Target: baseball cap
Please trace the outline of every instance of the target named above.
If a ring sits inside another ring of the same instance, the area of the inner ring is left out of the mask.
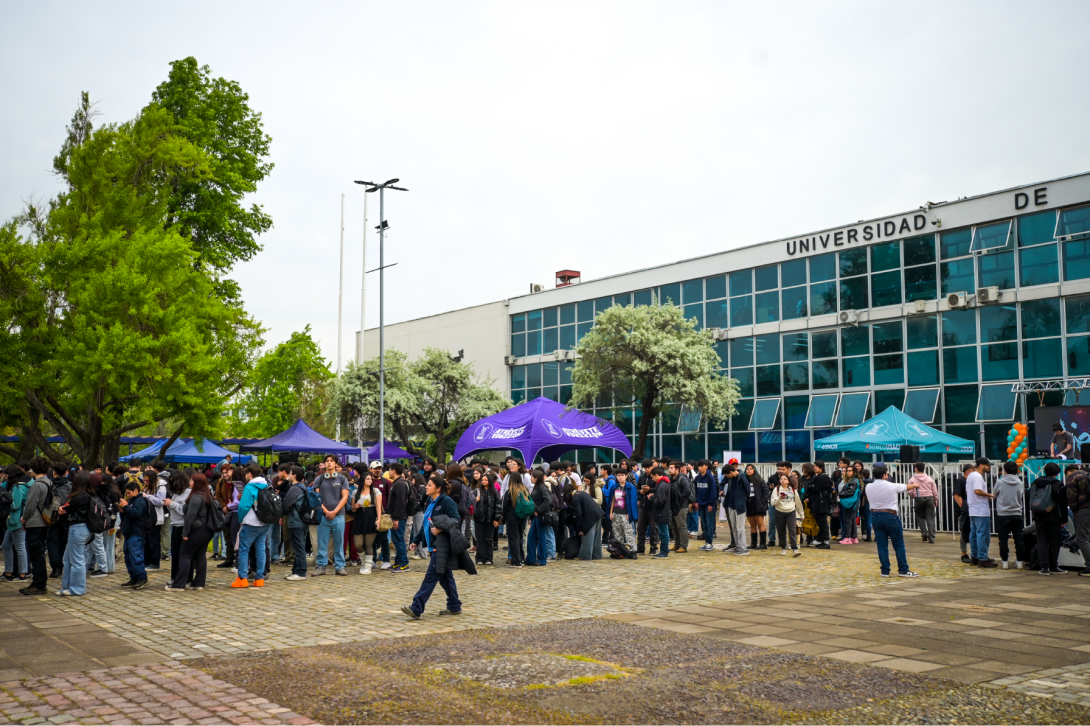
[[[380,468],[383,466],[382,465],[381,461],[375,460],[370,462],[369,468]]]

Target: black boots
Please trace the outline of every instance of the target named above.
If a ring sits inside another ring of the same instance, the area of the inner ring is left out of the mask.
[[[759,549],[764,550],[768,549],[767,540],[767,532],[763,531],[759,533],[760,542]]]
[[[748,549],[754,550],[758,548],[758,534],[755,532],[751,534],[751,541]]]

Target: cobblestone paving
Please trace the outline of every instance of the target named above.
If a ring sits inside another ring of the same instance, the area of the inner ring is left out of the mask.
[[[692,551],[664,559],[564,561],[537,568],[482,567],[475,578],[458,571],[456,577],[465,612],[454,621],[436,614],[444,607],[443,593],[438,587],[421,621],[408,621],[399,608],[410,603],[424,573],[424,562],[411,559],[411,572],[399,574],[376,571],[365,577],[350,569],[350,577],[323,576],[296,583],[284,581],[290,569],[275,565],[265,588],[232,589],[230,570],[210,568],[206,591],[164,592],[170,569],[151,574],[151,585],[139,592],[119,588],[123,576],[89,580],[85,597],[36,596],[71,617],[82,619],[173,659],[360,641],[383,638],[586,617],[688,605],[776,597],[871,586],[879,588],[899,581],[879,578],[877,557],[808,549],[801,558],[781,557],[776,549],[744,557]],[[979,572],[958,564],[936,560],[913,560],[923,580],[974,576]],[[210,618],[204,630],[173,627],[171,623],[190,622],[195,609],[224,615]]]
[[[1090,663],[1076,665],[1021,674],[992,681],[990,685],[1006,687],[1007,689],[1035,696],[1054,699],[1058,701],[1090,707]]]
[[[44,724],[311,724],[311,720],[243,689],[175,661],[144,667],[122,667],[0,683],[0,723]]]

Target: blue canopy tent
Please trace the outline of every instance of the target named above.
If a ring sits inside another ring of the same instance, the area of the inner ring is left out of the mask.
[[[864,423],[849,430],[815,441],[814,446],[815,451],[871,453],[899,453],[901,445],[917,445],[922,453],[939,454],[972,454],[976,451],[974,442],[941,432],[922,423],[894,407],[890,407]]]
[[[120,462],[126,462],[138,457],[147,463],[159,457],[168,464],[185,463],[217,464],[230,454],[235,462],[246,464],[253,457],[237,454],[221,447],[210,440],[204,439],[202,445],[203,451],[198,450],[196,441],[192,439],[179,439],[163,454],[162,449],[167,439],[164,439],[142,450],[120,458]]]

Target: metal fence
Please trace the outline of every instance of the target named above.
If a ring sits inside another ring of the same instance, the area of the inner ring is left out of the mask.
[[[956,482],[961,473],[961,465],[956,463],[950,464],[937,464],[927,463],[925,472],[935,480],[939,490],[939,495],[936,507],[936,532],[953,533],[961,531],[957,519],[957,507],[953,497],[956,490]],[[899,510],[902,524],[905,530],[918,530],[913,499],[907,493],[899,495]],[[906,484],[915,473],[914,464],[886,463],[890,480]],[[1002,474],[1001,467],[1003,462],[996,462],[991,473],[985,476],[990,491],[994,491],[995,484]],[[776,464],[753,464],[758,473],[767,481],[776,473]],[[1027,488],[1038,476],[1027,467],[1020,467],[1019,474]],[[1030,526],[1031,517],[1027,506],[1024,510],[1024,526]],[[995,531],[994,506],[991,510],[993,532]],[[873,468],[872,464],[867,466],[868,471]],[[796,473],[800,473],[799,467],[795,467]]]

